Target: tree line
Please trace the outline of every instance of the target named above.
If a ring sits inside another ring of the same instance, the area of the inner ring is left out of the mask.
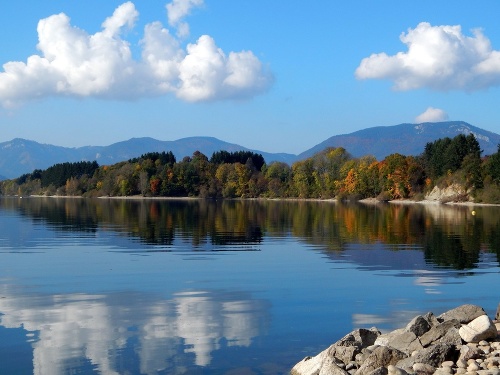
[[[198,151],[178,162],[172,152],[152,152],[114,165],[100,166],[95,162],[85,162],[57,164],[45,170],[38,170],[15,179],[0,182],[0,192],[4,195],[72,195],[89,197],[110,196],[181,197],[187,196],[205,198],[307,198],[328,199],[332,198],[353,200],[376,197],[380,200],[403,199],[421,199],[435,186],[461,185],[478,202],[500,203],[500,149],[494,154],[482,158],[479,144],[473,134],[466,135],[460,134],[453,138],[444,138],[427,143],[420,156],[407,156],[395,153],[378,162],[373,156],[354,157],[341,147],[325,149],[309,158],[296,162],[291,165],[281,162],[266,164],[262,155],[248,151],[217,151],[210,158]]]

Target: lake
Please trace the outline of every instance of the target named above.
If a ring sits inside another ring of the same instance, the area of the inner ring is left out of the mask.
[[[387,204],[374,205],[295,201],[120,200],[112,199],[0,198],[0,374],[283,374],[304,357],[316,354],[355,328],[375,326],[384,332],[401,327],[416,315],[430,311],[438,314],[464,303],[480,304],[492,317],[500,300],[498,286],[500,279],[500,207]]]

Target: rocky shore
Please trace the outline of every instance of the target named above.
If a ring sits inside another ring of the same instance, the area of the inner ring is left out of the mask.
[[[476,375],[500,375],[500,304],[493,320],[488,316],[482,307],[474,305],[463,305],[436,316],[431,312],[414,318],[403,328],[383,334],[376,328],[354,330],[322,352],[313,357],[306,357],[292,368],[291,375],[429,375],[451,375],[455,374]]]

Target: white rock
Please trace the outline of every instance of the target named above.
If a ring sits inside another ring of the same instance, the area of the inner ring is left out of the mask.
[[[480,367],[478,363],[477,362],[473,362],[468,365],[467,370],[469,372],[473,371],[477,371],[480,370]]]
[[[318,374],[322,367],[326,357],[326,350],[314,357],[307,357],[305,358],[294,366],[291,371],[291,374],[296,375],[307,375]]]
[[[393,365],[389,365],[387,368],[388,372],[388,375],[407,375],[407,372],[402,369],[399,368]]]
[[[441,366],[444,367],[452,367],[456,364],[452,361],[446,361],[442,363]]]
[[[415,363],[412,367],[415,372],[420,373],[432,374],[434,373],[436,369],[432,366],[427,364],[421,363]]]
[[[483,315],[471,321],[471,322],[466,325],[463,325],[459,330],[459,335],[464,341],[469,343],[494,338],[497,336],[497,330],[495,326],[491,320],[487,315]]]

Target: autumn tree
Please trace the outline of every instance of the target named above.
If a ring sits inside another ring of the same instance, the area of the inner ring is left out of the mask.
[[[281,162],[274,162],[270,164],[263,170],[264,176],[267,180],[267,195],[272,198],[283,197],[288,196],[289,192],[292,173],[292,169],[288,164]]]

